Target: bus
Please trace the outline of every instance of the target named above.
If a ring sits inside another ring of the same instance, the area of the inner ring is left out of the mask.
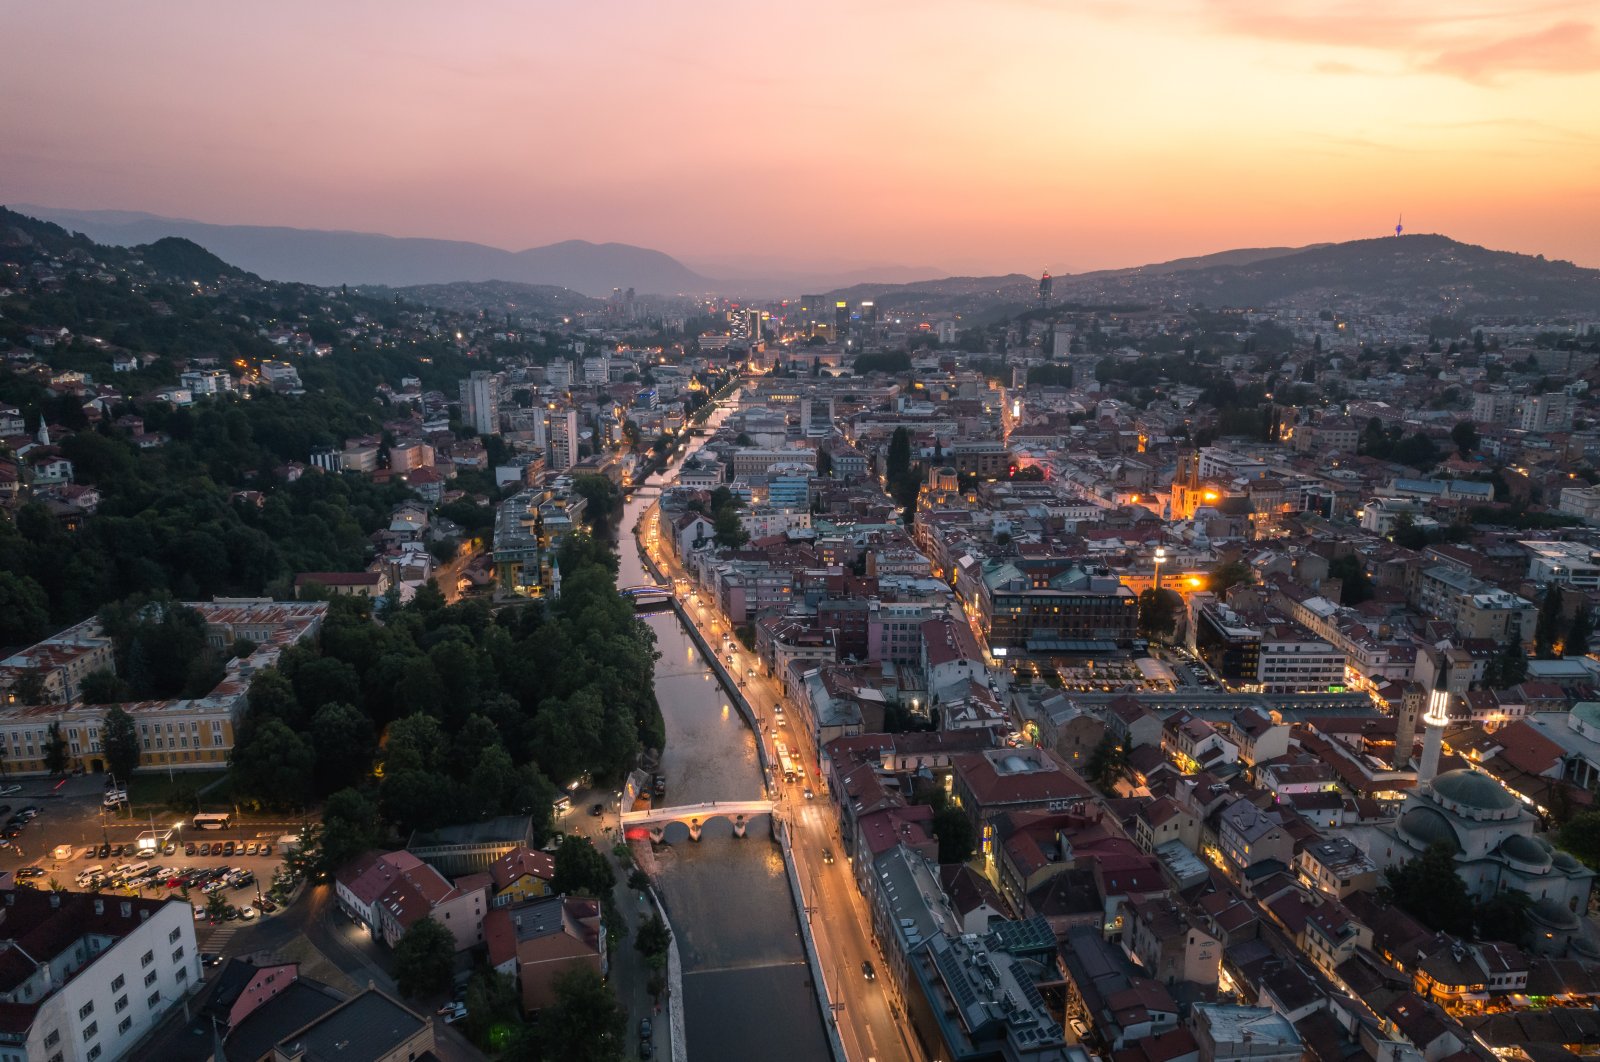
[[[783,742],[777,742],[775,745],[777,756],[785,782],[792,784],[797,781],[797,772],[795,764],[789,750]]]
[[[231,824],[232,817],[230,813],[203,813],[195,815],[192,821],[193,828],[201,830],[219,830],[228,828]]]

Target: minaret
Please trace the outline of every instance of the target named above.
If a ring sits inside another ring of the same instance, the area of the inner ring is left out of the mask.
[[[1448,690],[1437,689],[1430,691],[1427,711],[1422,720],[1425,728],[1422,753],[1417,772],[1416,786],[1419,790],[1430,783],[1437,774],[1442,748],[1443,733],[1448,721],[1448,708],[1451,696]]]

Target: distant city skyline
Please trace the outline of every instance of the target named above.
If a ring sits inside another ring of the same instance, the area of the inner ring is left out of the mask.
[[[1295,245],[1385,235],[1403,212],[1405,229],[1600,267],[1600,80],[1600,39],[1593,3],[1411,0],[1156,0],[1140,5],[1042,0],[937,0],[771,6],[713,0],[656,5],[618,1],[599,4],[279,4],[271,10],[166,3],[106,7],[77,1],[9,10],[13,55],[0,73],[0,202],[130,210],[223,224],[276,225],[466,240],[516,250],[572,238],[652,247],[692,264],[758,259],[780,269],[877,263],[960,273],[1086,272],[1250,246]]]

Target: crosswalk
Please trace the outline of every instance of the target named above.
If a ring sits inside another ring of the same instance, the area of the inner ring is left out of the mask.
[[[208,927],[211,933],[204,936],[201,945],[207,951],[218,954],[223,954],[229,942],[241,926],[236,922],[224,922],[217,925]]]

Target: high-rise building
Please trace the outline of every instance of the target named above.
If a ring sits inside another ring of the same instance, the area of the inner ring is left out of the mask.
[[[489,371],[474,371],[460,386],[461,419],[481,435],[490,435],[499,433],[498,377]]]
[[[752,345],[761,342],[763,337],[762,323],[762,314],[759,309],[752,307],[744,311],[746,332]]]
[[[849,336],[850,326],[850,315],[848,303],[842,299],[835,302],[835,315],[834,319],[835,339],[841,340]]]
[[[1038,293],[1039,303],[1042,308],[1046,308],[1051,304],[1052,286],[1052,278],[1049,272],[1045,271],[1040,279]]]
[[[575,409],[551,410],[549,418],[549,444],[547,464],[552,471],[564,472],[578,463],[580,443],[578,413]]]
[[[875,328],[878,322],[878,312],[875,302],[870,300],[865,300],[860,305],[860,318],[868,328]]]
[[[814,335],[819,327],[825,323],[824,313],[825,301],[823,295],[802,295],[800,309],[800,323],[808,335]]]

